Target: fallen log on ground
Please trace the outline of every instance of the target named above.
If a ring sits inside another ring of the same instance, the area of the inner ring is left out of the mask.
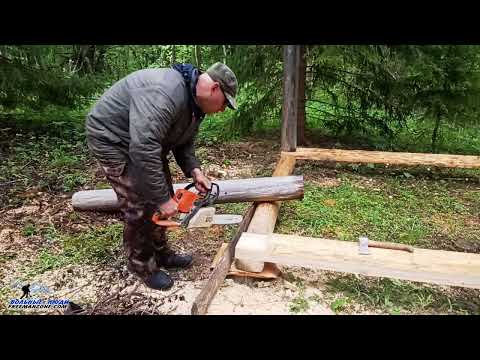
[[[303,176],[279,176],[277,177],[269,177],[216,181],[220,189],[219,197],[216,203],[245,202],[262,202],[290,200],[303,198],[304,192],[304,185]],[[74,194],[72,198],[72,205],[75,210],[118,211],[118,202],[117,197],[113,189],[97,190],[81,191]],[[174,190],[187,186],[187,183],[181,184],[174,184]]]
[[[397,165],[416,166],[421,165],[426,166],[452,168],[480,168],[480,156],[419,153],[393,152],[372,151],[358,150],[324,149],[314,148],[297,148],[295,152],[282,152],[282,154],[292,156],[299,160],[311,160],[346,163],[364,163]]]

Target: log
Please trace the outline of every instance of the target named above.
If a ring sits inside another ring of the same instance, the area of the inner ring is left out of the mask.
[[[298,75],[297,84],[298,92],[297,99],[298,103],[297,114],[297,145],[305,145],[305,124],[306,120],[305,115],[306,96],[305,92],[306,74],[305,45],[301,45],[299,51]]]
[[[248,229],[246,232],[262,234],[268,234],[273,233],[280,208],[281,202],[277,201],[275,202],[259,204]],[[295,166],[295,158],[291,156],[286,156],[282,155],[273,174],[273,178],[289,175],[293,173]],[[263,271],[264,266],[264,262],[252,261],[245,259],[237,259],[235,266],[239,269],[245,271],[258,273]]]
[[[281,133],[281,147],[282,151],[295,151],[297,138],[297,123],[298,101],[298,84],[300,56],[300,45],[284,45],[283,60],[284,61],[283,90],[282,124]]]
[[[295,156],[296,159],[303,160],[316,160],[333,162],[352,163],[371,163],[395,165],[403,165],[414,166],[419,165],[436,167],[455,168],[480,168],[480,156],[460,155],[434,154],[420,153],[390,152],[355,150],[325,149],[311,148],[297,148],[296,152],[284,152],[285,155]]]
[[[303,176],[283,176],[281,177],[270,177],[242,179],[217,181],[220,191],[219,197],[216,203],[245,202],[256,202],[299,199],[303,198],[304,190]],[[111,189],[97,190],[81,191],[74,194],[72,198],[72,204],[75,210],[83,210],[114,211],[118,210],[118,201],[115,192]],[[188,184],[174,184],[174,190],[183,188]]]
[[[255,234],[246,232],[241,236],[237,245],[236,258],[276,263],[285,265],[314,268],[330,271],[336,271],[376,277],[384,277],[442,285],[455,286],[480,289],[480,254],[464,253],[459,252],[414,248],[413,252],[400,251],[391,249],[369,248],[370,255],[359,255],[358,243],[352,242],[290,235],[274,234]],[[265,245],[259,247],[259,242]]]
[[[211,301],[220,287],[227,275],[232,264],[235,254],[235,249],[238,241],[243,232],[246,230],[250,222],[255,211],[256,206],[254,205],[250,206],[244,216],[242,223],[240,223],[239,227],[234,237],[223,253],[215,268],[209,277],[205,286],[201,291],[192,304],[191,313],[193,315],[202,315],[206,314]]]

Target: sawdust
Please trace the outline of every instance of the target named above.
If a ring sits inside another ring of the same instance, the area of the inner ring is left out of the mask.
[[[290,267],[282,267],[282,272],[288,276],[295,274],[296,283],[289,282],[284,276],[274,280],[259,280],[248,278],[235,277],[226,279],[224,284],[217,293],[208,310],[208,315],[290,315],[294,314],[305,315],[333,315],[334,313],[327,304],[322,286],[318,282],[318,273],[313,272],[309,273],[300,268]],[[303,303],[302,307],[295,307],[296,302]]]

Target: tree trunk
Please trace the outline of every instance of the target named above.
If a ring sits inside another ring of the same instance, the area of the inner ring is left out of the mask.
[[[305,127],[306,123],[305,114],[305,89],[306,71],[305,50],[305,46],[300,46],[299,52],[298,75],[298,80],[297,78],[298,86],[298,99],[297,122],[297,145],[305,145]]]
[[[105,46],[101,45],[96,47],[97,51],[94,68],[96,73],[97,72],[101,72],[105,70],[105,57],[107,50],[108,46]]]
[[[298,91],[297,81],[298,77],[299,50],[299,46],[295,45],[284,45],[283,58],[284,63],[283,90],[282,124],[281,135],[281,147],[282,151],[295,151],[297,139],[297,129]]]
[[[84,73],[92,72],[95,60],[95,45],[81,45],[79,46],[74,46],[74,52],[72,56],[72,60],[75,67],[75,71],[82,73],[86,74]]]
[[[125,60],[125,72],[128,72],[129,66],[130,49],[128,45],[126,46],[125,47],[126,51]]]
[[[436,153],[437,151],[437,146],[438,136],[441,120],[441,116],[440,112],[437,112],[436,117],[435,126],[433,131],[432,138],[431,149],[432,153]]]
[[[222,45],[223,51],[223,62],[226,66],[227,64],[227,50],[225,45]]]
[[[201,68],[201,49],[199,45],[195,45],[194,48],[194,52],[195,56],[196,66],[197,68]]]
[[[175,64],[176,62],[176,45],[172,45],[172,50],[171,61],[171,65]]]

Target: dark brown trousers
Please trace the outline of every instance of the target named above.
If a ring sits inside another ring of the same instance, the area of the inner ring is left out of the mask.
[[[155,205],[146,203],[135,190],[129,168],[128,164],[99,164],[113,188],[117,196],[120,203],[120,208],[124,215],[124,223],[123,243],[124,249],[128,262],[128,270],[142,278],[147,276],[158,269],[161,264],[160,258],[171,252],[168,248],[165,228],[159,226],[150,221],[155,210]],[[165,156],[163,159],[164,166],[163,171],[168,182],[171,194],[173,196],[172,180],[168,164],[168,160]]]

